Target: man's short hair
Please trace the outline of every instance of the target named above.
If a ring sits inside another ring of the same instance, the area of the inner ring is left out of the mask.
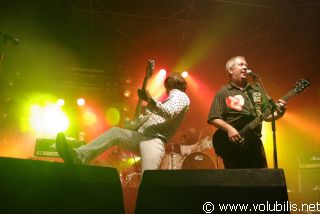
[[[180,73],[174,72],[173,71],[165,80],[164,85],[167,90],[177,89],[184,92],[186,91],[187,84],[185,80],[181,75]]]
[[[241,56],[237,56],[230,58],[226,63],[226,69],[227,71],[235,65],[235,63],[236,59],[240,58],[245,60],[245,57]]]

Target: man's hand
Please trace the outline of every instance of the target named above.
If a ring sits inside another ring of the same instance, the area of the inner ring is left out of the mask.
[[[242,138],[237,130],[231,126],[227,129],[227,130],[229,141],[234,142],[241,142]]]
[[[285,109],[286,107],[287,102],[281,99],[279,99],[277,103],[277,104],[281,109]]]
[[[277,103],[277,105],[279,108],[279,112],[277,112],[281,115],[283,115],[285,113],[286,109],[286,103],[287,105],[286,101],[285,101],[281,99],[279,99]]]
[[[138,89],[138,97],[143,100],[147,102],[149,102],[151,100],[151,96],[150,95],[146,90]]]
[[[229,141],[232,142],[237,142],[241,143],[243,139],[239,133],[234,127],[227,123],[223,120],[219,118],[217,118],[210,121],[208,122],[217,128],[222,130],[226,132],[227,132]]]

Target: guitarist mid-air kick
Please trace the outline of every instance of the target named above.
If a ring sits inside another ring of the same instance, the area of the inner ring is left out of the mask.
[[[138,90],[139,101],[136,109],[134,121],[130,121],[126,120],[125,128],[112,127],[87,144],[75,149],[71,148],[68,144],[64,133],[58,133],[56,140],[57,151],[66,164],[87,164],[112,146],[117,146],[122,149],[130,151],[141,156],[141,171],[158,169],[165,152],[164,144],[170,139],[179,127],[189,107],[190,101],[185,92],[187,84],[184,78],[178,73],[172,73],[165,79],[164,84],[168,97],[162,102],[157,101],[152,98],[146,90],[147,81],[152,74],[154,67],[154,61],[149,59],[146,71],[146,76],[143,82],[142,89]],[[140,116],[140,110],[142,102],[147,103],[147,112],[146,116]]]
[[[258,84],[249,84],[247,78],[249,72],[247,62],[243,56],[236,56],[228,60],[226,64],[226,70],[229,76],[229,83],[221,88],[216,94],[212,103],[207,122],[218,129],[213,135],[212,142],[216,153],[223,158],[225,168],[267,168],[267,161],[263,145],[260,138],[261,136],[262,121],[271,121],[272,117],[270,99]],[[281,118],[284,114],[286,110],[286,104],[288,99],[301,92],[311,84],[308,80],[300,80],[290,92],[276,102],[273,115],[275,120]]]

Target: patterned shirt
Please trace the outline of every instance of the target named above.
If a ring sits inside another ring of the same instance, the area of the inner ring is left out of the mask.
[[[170,139],[176,131],[180,125],[188,109],[189,109],[190,101],[187,95],[183,92],[177,89],[172,89],[169,94],[168,98],[165,101],[161,102],[156,101],[156,106],[152,108],[150,116],[148,119],[137,131],[146,135],[151,136],[158,137],[166,141]]]
[[[252,86],[248,84],[243,90],[239,88],[230,82],[230,83],[222,87],[216,94],[212,103],[207,122],[210,123],[214,119],[218,118],[223,120],[233,126],[241,125],[241,119],[245,116],[249,116],[256,117],[262,114],[266,110],[267,106],[267,99],[263,95],[259,87],[254,85]],[[260,127],[259,126],[258,131]]]

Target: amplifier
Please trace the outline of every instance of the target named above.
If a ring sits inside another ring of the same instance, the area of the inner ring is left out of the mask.
[[[301,195],[301,199],[305,202],[312,202],[319,201],[320,199],[320,154],[305,154],[299,156],[299,174],[298,172],[299,180],[299,191]]]
[[[320,154],[307,154],[303,155],[300,155],[299,158],[299,167],[300,169],[315,168],[320,168]]]
[[[56,144],[55,139],[36,139],[35,149],[34,152],[34,156],[47,157],[59,157],[59,155],[56,148]],[[67,142],[72,148],[76,148],[81,146],[85,144],[85,142],[74,139],[68,139],[67,137]]]
[[[299,176],[300,192],[311,192],[315,191],[320,193],[320,169],[300,169],[299,172]]]

